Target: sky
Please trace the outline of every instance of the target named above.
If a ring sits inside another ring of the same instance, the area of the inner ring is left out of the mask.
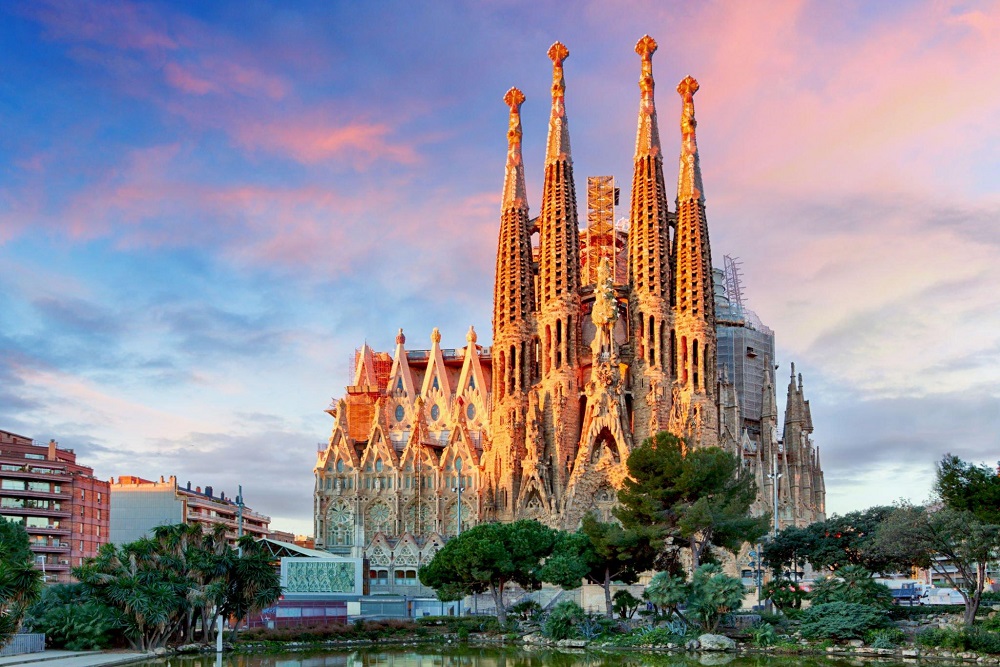
[[[68,3],[43,1],[0,3],[0,428],[72,449],[100,478],[170,476],[234,496],[241,483],[247,505],[271,517],[274,529],[312,534],[312,465],[333,424],[324,410],[348,383],[353,351],[365,342],[389,352],[401,326],[410,349],[429,348],[431,328],[440,327],[443,347],[461,347],[470,324],[489,345],[492,287],[509,114],[501,98],[511,85],[523,89],[524,157],[532,216],[538,213],[551,80],[547,50],[556,39],[568,46],[566,103],[581,212],[586,176],[613,174],[628,192],[639,100],[637,40],[647,32],[660,43],[652,64],[669,187],[679,149],[677,82],[690,73],[702,84],[695,101],[713,258],[740,257],[747,303],[777,334],[778,394],[783,397],[790,362],[802,373],[826,476],[828,513],[930,496],[935,464],[946,452],[993,465],[1000,456],[1000,22],[1000,2],[929,1],[531,2],[132,2]]]

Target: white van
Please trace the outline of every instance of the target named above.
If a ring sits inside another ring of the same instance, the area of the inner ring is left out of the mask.
[[[926,589],[921,598],[921,604],[930,605],[960,605],[964,604],[964,599],[958,590],[951,588],[939,588],[931,587]]]

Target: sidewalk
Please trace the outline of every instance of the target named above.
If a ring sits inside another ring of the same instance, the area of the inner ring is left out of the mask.
[[[115,665],[121,665],[154,658],[152,654],[125,651],[119,652],[113,652],[50,650],[12,656],[0,657],[0,667],[7,667],[25,665],[32,667],[109,667]]]

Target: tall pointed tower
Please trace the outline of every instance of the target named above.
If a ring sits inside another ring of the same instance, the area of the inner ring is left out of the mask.
[[[641,57],[640,100],[634,160],[628,245],[629,278],[631,290],[630,303],[630,326],[634,348],[631,378],[634,418],[634,439],[637,443],[667,427],[670,400],[669,333],[673,324],[669,301],[669,241],[668,210],[661,149],[654,100],[654,84],[651,59],[657,48],[656,40],[646,35],[636,43],[635,51]]]
[[[670,431],[687,437],[694,446],[715,444],[718,438],[717,390],[716,381],[716,338],[711,255],[700,166],[695,131],[696,125],[693,97],[699,88],[698,82],[688,75],[676,88],[683,101],[681,124],[682,142],[678,183],[676,218],[676,232],[673,240],[674,330],[671,338],[675,341],[673,363],[676,371],[671,410]]]
[[[523,458],[527,396],[532,374],[529,358],[533,351],[533,285],[531,244],[524,170],[522,156],[522,129],[520,109],[526,97],[518,88],[512,88],[504,95],[504,101],[510,109],[506,169],[502,201],[494,295],[493,328],[493,345],[495,360],[493,379],[493,445],[484,470],[494,497],[489,499],[497,518],[511,518],[520,480],[520,463]]]
[[[538,387],[547,449],[542,458],[550,468],[558,502],[565,487],[577,449],[579,433],[579,380],[578,375],[580,327],[579,316],[581,311],[579,233],[577,206],[565,102],[565,86],[563,64],[569,53],[563,44],[555,42],[547,53],[553,64],[552,102],[548,133],[539,228],[540,237],[539,276],[539,308],[537,328],[541,341],[541,380]]]

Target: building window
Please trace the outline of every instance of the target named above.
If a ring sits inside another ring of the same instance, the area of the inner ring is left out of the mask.
[[[97,492],[96,496],[96,500],[98,504],[102,503],[102,496],[101,492]]]

